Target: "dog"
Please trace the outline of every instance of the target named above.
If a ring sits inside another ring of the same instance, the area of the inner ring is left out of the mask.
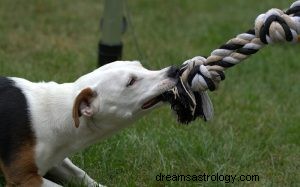
[[[0,166],[5,178],[7,187],[15,186],[28,187],[54,187],[64,183],[68,183],[75,180],[83,183],[87,186],[101,186],[81,169],[73,164],[68,156],[97,142],[128,126],[151,110],[161,105],[161,94],[173,88],[176,84],[179,70],[173,66],[156,71],[152,71],[145,68],[137,61],[117,61],[101,67],[81,77],[74,82],[60,84],[53,82],[44,82],[34,83],[21,78],[11,77],[0,77]]]

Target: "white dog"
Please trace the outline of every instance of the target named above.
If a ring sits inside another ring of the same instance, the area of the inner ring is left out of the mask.
[[[88,186],[100,186],[83,171],[72,163],[67,157],[71,154],[99,141],[104,138],[127,126],[160,103],[160,94],[174,87],[177,81],[176,77],[178,70],[172,67],[157,71],[146,70],[138,61],[118,61],[109,64],[81,77],[73,83],[58,84],[54,82],[44,83],[35,83],[19,78],[12,78],[0,77],[0,165],[8,186],[34,187],[39,186],[60,186],[53,181],[69,182],[75,179],[83,182]],[[46,175],[55,180],[52,181],[43,177]]]

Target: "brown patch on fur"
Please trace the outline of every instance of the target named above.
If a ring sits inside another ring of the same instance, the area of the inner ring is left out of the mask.
[[[90,99],[95,96],[95,94],[91,88],[85,88],[78,94],[74,102],[72,111],[72,115],[74,122],[75,127],[78,128],[79,126],[80,120],[79,122],[79,117],[82,115],[80,111],[80,105],[82,102],[86,102],[84,103],[89,104]]]
[[[35,163],[34,154],[34,146],[31,144],[27,144],[22,146],[16,155],[13,161],[7,166],[3,164],[0,165],[5,177],[6,183],[6,187],[38,187],[42,186],[42,178],[38,173],[38,169]]]
[[[298,35],[298,42],[300,42],[300,35]]]

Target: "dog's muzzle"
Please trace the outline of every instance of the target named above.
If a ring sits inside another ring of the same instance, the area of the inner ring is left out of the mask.
[[[206,121],[213,117],[213,107],[209,97],[206,92],[192,92],[188,85],[182,76],[183,72],[185,71],[185,67],[178,68],[171,66],[167,73],[168,77],[178,79],[176,86],[170,90],[166,91],[161,95],[161,99],[166,102],[169,102],[172,110],[174,110],[177,115],[177,120],[183,124],[187,124],[193,121],[199,117]]]

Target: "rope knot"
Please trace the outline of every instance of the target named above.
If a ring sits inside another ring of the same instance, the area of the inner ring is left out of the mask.
[[[206,66],[207,59],[201,56],[197,56],[184,62],[181,68],[180,72],[182,72],[181,74],[181,78],[183,82],[187,83],[193,92],[206,91],[208,88],[211,92],[217,89],[220,81],[225,79],[225,75],[224,75],[223,71],[216,69],[215,70],[213,66]],[[211,71],[214,70],[216,71]]]
[[[296,11],[300,11],[300,1],[296,1],[287,12],[285,12],[279,9],[274,9],[276,8],[271,9],[264,14],[259,15],[256,19],[255,22],[255,30],[256,36],[260,38],[261,42],[265,44],[269,44],[281,42],[289,42],[294,43],[298,42],[298,34],[300,30],[300,26],[299,17],[295,17],[287,15],[292,14],[296,12]]]

